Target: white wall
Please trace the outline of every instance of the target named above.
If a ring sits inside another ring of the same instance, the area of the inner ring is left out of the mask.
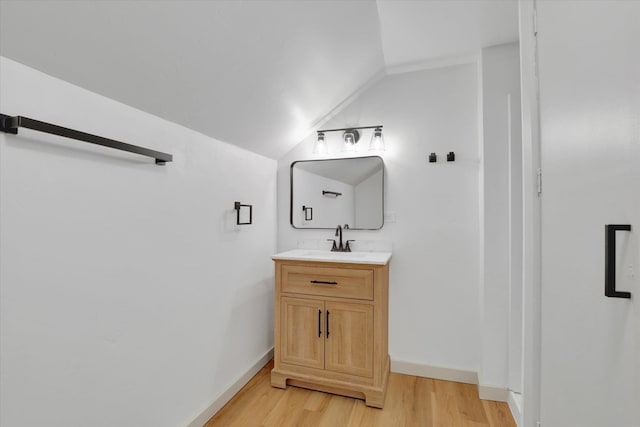
[[[4,426],[185,426],[272,346],[273,328],[272,301],[273,269],[269,255],[275,250],[275,161],[215,140],[4,59],[0,58],[0,111],[6,114],[23,115],[174,154],[174,162],[158,167],[148,158],[26,130],[15,136],[0,134],[0,328],[2,339],[0,353],[0,424]],[[235,200],[254,205],[254,225],[238,228],[233,226]]]
[[[375,240],[392,242],[393,250],[390,273],[390,353],[393,360],[477,371],[480,366],[480,266],[479,262],[480,236],[478,188],[479,170],[478,146],[477,69],[475,63],[450,67],[388,76],[368,89],[324,126],[329,129],[349,125],[383,125],[387,151],[381,154],[385,163],[385,210],[396,213],[397,222],[387,222],[380,231],[346,231],[344,237],[355,240],[355,250],[366,248],[363,242]],[[289,168],[292,161],[319,157],[312,154],[313,140],[313,135],[278,161],[278,250],[295,249],[299,241],[316,239],[320,241],[333,236],[332,230],[294,230],[289,224]],[[328,133],[327,137],[334,154],[325,157],[345,157],[338,147],[339,133]],[[360,155],[370,155],[367,149],[370,134],[364,133],[359,144]],[[439,163],[429,164],[426,158],[431,151],[440,154]],[[456,162],[444,162],[444,154],[449,151],[456,151]]]
[[[522,221],[521,198],[521,151],[519,48],[516,42],[482,49],[482,62],[483,172],[482,198],[483,210],[483,283],[481,301],[483,309],[482,324],[482,367],[479,373],[480,385],[502,388],[513,387],[520,389],[519,381],[508,384],[510,366],[516,371],[521,371],[520,360],[522,315],[521,294],[521,247],[516,247],[516,242],[522,242]],[[512,349],[508,346],[511,331],[513,339],[519,340]],[[512,377],[518,377],[520,373],[514,373]],[[512,274],[515,278],[513,282],[510,278]],[[513,292],[509,286],[513,283]],[[510,303],[511,295],[514,303]]]

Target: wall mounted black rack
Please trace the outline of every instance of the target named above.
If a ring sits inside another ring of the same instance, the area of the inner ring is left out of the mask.
[[[305,221],[309,221],[313,220],[313,209],[312,207],[303,205],[302,208],[303,213],[304,211],[304,219]]]
[[[342,195],[342,193],[338,192],[323,190],[322,193],[322,195],[328,195],[337,197]]]
[[[241,202],[235,201],[234,204],[234,208],[236,211],[236,225],[251,225],[252,223],[252,205],[245,204],[241,204]],[[249,221],[247,222],[241,222],[240,216],[240,212],[242,207],[248,207],[249,209]]]
[[[156,164],[162,165],[173,160],[173,155],[157,151],[111,139],[44,122],[21,116],[9,116],[4,114],[0,114],[0,130],[6,133],[18,134],[18,128],[25,128],[73,139],[102,146],[108,147],[149,157],[154,158]]]

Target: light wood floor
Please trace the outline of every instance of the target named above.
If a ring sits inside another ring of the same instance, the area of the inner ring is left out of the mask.
[[[389,427],[393,426],[420,427],[450,427],[454,426],[475,427],[487,426],[496,427],[516,427],[506,403],[479,400],[476,386],[472,385],[391,373],[384,408],[380,409],[366,407],[363,401],[289,386],[286,390],[270,387],[270,372],[273,366],[271,361],[213,417],[204,427],[263,427],[301,427],[314,426],[339,427],[343,426],[358,427]]]

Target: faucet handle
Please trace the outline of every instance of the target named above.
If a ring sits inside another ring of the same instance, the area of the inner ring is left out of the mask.
[[[338,251],[337,245],[335,239],[327,239],[327,241],[329,241],[333,242],[332,248],[331,251]]]
[[[349,242],[355,242],[355,240],[347,240],[346,243],[344,250],[347,252],[351,252],[351,248],[350,247]]]

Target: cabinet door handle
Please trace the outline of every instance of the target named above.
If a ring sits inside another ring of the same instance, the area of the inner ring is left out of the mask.
[[[318,313],[318,337],[321,337],[322,333],[321,328],[321,314],[322,312],[319,308]]]
[[[330,313],[327,309],[326,316],[326,338],[328,338],[330,334],[329,329],[329,317]]]
[[[338,283],[334,281],[327,281],[311,280],[310,283],[315,284],[322,284],[337,285]]]
[[[609,297],[624,298],[631,298],[631,293],[629,292],[616,290],[616,231],[631,231],[631,225],[627,224],[617,224],[615,225],[605,225],[605,296]]]

